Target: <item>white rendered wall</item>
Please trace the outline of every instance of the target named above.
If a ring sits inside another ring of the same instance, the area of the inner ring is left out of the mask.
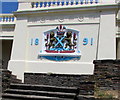
[[[115,59],[116,55],[115,33],[115,11],[110,10],[106,11],[103,10],[102,12],[97,10],[95,11],[87,11],[81,12],[83,11],[70,12],[66,12],[62,11],[58,13],[55,12],[51,13],[39,13],[35,14],[31,12],[31,14],[27,15],[27,14],[23,16],[27,16],[25,17],[18,15],[16,23],[15,33],[15,37],[13,45],[12,56],[10,61],[9,62],[9,70],[10,70],[16,75],[23,80],[24,72],[43,73],[48,73],[71,74],[93,74],[94,70],[93,60],[98,59]],[[42,49],[43,44],[43,33],[49,30],[54,29],[58,26],[60,25],[61,24],[67,28],[72,29],[79,31],[80,36],[79,39],[79,44],[80,44],[79,48],[81,55],[80,60],[74,60],[59,62],[43,59],[38,59],[39,54]],[[37,45],[31,45],[31,39],[34,39],[38,38],[39,40],[39,44]],[[87,38],[89,41],[87,45],[83,45],[83,39]],[[92,37],[94,41],[93,40],[92,46],[90,41]]]
[[[27,31],[27,19],[23,17],[18,17],[16,22],[15,33],[13,44],[11,57],[11,61],[9,63],[8,69],[10,69],[13,73],[14,74],[18,76],[18,78],[23,78],[24,73],[25,69],[25,65],[26,53],[26,48],[27,44],[26,46]]]
[[[52,29],[56,28],[56,26],[38,26],[30,27],[29,34],[30,34],[28,40],[29,38],[29,42],[31,38],[39,38],[40,40],[40,45],[36,46],[30,46],[32,45],[28,44],[28,53],[27,58],[28,60],[26,68],[26,72],[36,72],[49,73],[47,72],[66,74],[92,74],[94,70],[94,68],[92,62],[96,57],[97,39],[98,34],[98,30],[99,24],[89,24],[91,25],[85,24],[83,24],[79,25],[63,25],[69,28],[75,29],[79,31],[80,31],[80,39],[79,43],[80,45],[81,57],[79,61],[68,61],[58,62],[46,60],[41,60],[37,58],[39,53],[40,52],[42,47],[41,46],[43,36],[42,38],[42,34],[45,30]],[[83,43],[83,39],[85,38],[90,38],[88,39],[94,38],[94,45],[91,46],[90,41],[88,45],[84,46]]]
[[[116,57],[116,44],[115,46],[116,42],[116,36],[115,31],[116,33],[115,29],[116,31],[115,27],[116,21],[115,16],[115,12],[113,11],[103,11],[101,12],[100,23],[100,30],[99,39],[99,43],[98,48],[99,46],[98,51],[98,58],[96,59],[115,59]]]

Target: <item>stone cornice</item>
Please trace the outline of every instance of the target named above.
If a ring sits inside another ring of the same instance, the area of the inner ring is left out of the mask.
[[[24,15],[32,15],[33,14],[46,13],[44,14],[48,13],[46,14],[51,13],[55,13],[66,12],[70,12],[85,11],[94,11],[109,10],[117,10],[118,8],[118,4],[103,4],[99,5],[97,4],[95,5],[89,5],[75,6],[69,6],[65,7],[67,6],[58,7],[48,8],[50,7],[40,8],[36,8],[32,9],[34,8],[29,9],[19,10],[15,12],[14,13],[15,16],[19,15],[23,16]]]
[[[12,14],[0,14],[0,17],[5,16],[15,16]]]

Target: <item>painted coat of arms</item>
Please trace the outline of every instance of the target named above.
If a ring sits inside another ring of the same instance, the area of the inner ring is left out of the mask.
[[[55,29],[47,31],[48,32],[44,32],[43,48],[42,52],[46,55],[42,56],[43,57],[50,60],[61,61],[75,59],[75,58],[79,59],[78,54],[79,56],[80,51],[78,50],[79,46],[78,44],[79,40],[78,41],[79,36],[79,32],[75,30],[71,29],[68,29],[64,26],[60,25],[61,26],[57,26]]]

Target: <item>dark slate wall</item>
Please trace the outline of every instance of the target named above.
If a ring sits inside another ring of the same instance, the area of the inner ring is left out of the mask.
[[[79,90],[80,94],[85,95],[93,95],[94,93],[94,76],[90,75],[91,76],[87,75],[75,75],[59,74],[54,74],[50,73],[52,74],[35,73],[25,73],[24,76],[24,82],[27,84],[34,84],[45,85],[60,86],[73,87],[77,87],[80,91]]]
[[[10,87],[11,79],[11,71],[4,69],[0,69],[0,74],[1,72],[0,77],[0,79],[2,83],[0,84],[2,87],[1,88],[2,92],[8,88]]]
[[[1,85],[0,90],[3,90],[0,92],[5,92],[3,91],[10,87],[10,84],[13,83],[22,83],[22,82],[19,78],[18,80],[16,75],[12,75],[12,72],[6,69],[0,69],[0,87]]]
[[[120,88],[119,89],[120,83],[120,60],[97,60],[93,62],[95,65],[95,72],[94,70],[95,82],[96,86],[100,88],[102,90],[119,90]]]
[[[94,87],[96,90],[96,87],[100,89],[98,90],[106,90],[104,91],[111,90],[117,90],[117,92],[120,88],[119,89],[120,75],[120,60],[95,60],[93,63],[95,64],[94,75],[73,75],[59,74],[45,73],[47,74],[39,73],[25,73],[24,76],[24,82],[27,84],[34,84],[45,85],[62,86],[72,87],[76,87],[78,88],[80,92],[79,94],[85,95],[89,95],[94,94]]]

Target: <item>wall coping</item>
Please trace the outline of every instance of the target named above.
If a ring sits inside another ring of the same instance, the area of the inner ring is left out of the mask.
[[[88,76],[88,75],[81,75],[69,74],[62,74],[50,73],[31,73],[25,72],[24,75],[26,74],[33,75],[41,75],[54,76],[79,76],[77,77],[82,76],[80,77],[84,76]],[[90,75],[89,76],[93,76],[94,75]]]

